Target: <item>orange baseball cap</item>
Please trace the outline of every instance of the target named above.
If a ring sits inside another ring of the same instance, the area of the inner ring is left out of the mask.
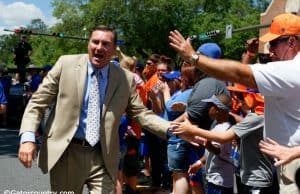
[[[247,105],[252,108],[255,104],[262,103],[264,103],[264,98],[261,94],[257,93],[244,93],[244,99]]]
[[[296,15],[289,13],[283,13],[285,14],[281,14],[273,18],[269,31],[269,32],[259,38],[260,41],[264,42],[268,42],[273,40],[281,36],[298,35],[300,34],[300,17]]]
[[[235,82],[233,86],[227,86],[227,88],[229,91],[238,92],[247,92],[247,87],[243,85],[236,83]]]
[[[253,108],[254,108],[256,113],[260,115],[264,114],[264,98],[261,94],[256,92],[256,91],[246,87],[246,86],[236,83],[235,82],[233,86],[227,86],[227,89],[230,91],[235,92],[239,92],[243,94],[243,98],[248,107]],[[234,107],[233,109],[235,109]]]

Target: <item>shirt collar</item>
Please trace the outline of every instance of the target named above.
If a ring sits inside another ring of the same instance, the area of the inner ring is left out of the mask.
[[[108,76],[109,65],[105,65],[104,67],[100,69],[102,77],[105,78],[109,77]],[[94,71],[94,68],[91,62],[89,60],[88,63],[88,75],[91,76]]]

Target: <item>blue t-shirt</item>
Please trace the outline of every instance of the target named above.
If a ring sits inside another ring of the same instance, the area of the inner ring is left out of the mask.
[[[7,100],[4,92],[4,90],[1,82],[0,85],[0,104],[7,104]]]
[[[175,92],[171,97],[165,104],[165,109],[164,118],[169,121],[173,121],[174,120],[182,114],[183,114],[183,112],[173,111],[171,108],[172,104],[180,102],[183,103],[187,104],[187,101],[192,90],[193,89],[188,89],[184,91],[183,92],[179,90],[180,91]]]
[[[173,121],[174,120],[182,114],[185,112],[173,111],[171,108],[172,104],[180,102],[183,103],[187,104],[187,101],[192,90],[193,89],[188,89],[184,91],[179,91],[175,92],[172,96],[165,104],[165,109],[164,118],[169,121]],[[168,143],[176,143],[182,141],[183,143],[183,140],[173,135],[168,139]]]

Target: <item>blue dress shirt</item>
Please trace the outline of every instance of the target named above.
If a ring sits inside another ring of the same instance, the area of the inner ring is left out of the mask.
[[[92,75],[94,71],[93,67],[89,61],[88,66],[87,78],[84,95],[83,103],[80,111],[80,115],[79,126],[74,136],[75,138],[84,139],[85,139],[85,131],[87,118],[88,102],[89,90],[91,85]],[[97,77],[101,80],[99,80],[100,102],[100,108],[99,106],[100,116],[102,112],[102,108],[106,91],[108,79],[108,65],[107,65],[100,70],[101,71],[100,75],[102,76]]]
[[[84,96],[80,112],[79,127],[78,127],[74,136],[75,138],[84,139],[85,139],[85,132],[87,116],[88,101],[89,91],[91,83],[92,77],[92,73],[94,72],[94,68],[90,62],[89,60],[88,65],[87,77],[86,81],[85,86]],[[101,76],[99,76],[99,81],[100,101],[100,105],[99,110],[101,115],[102,111],[102,107],[103,105],[107,87],[108,81],[108,75],[109,65],[104,66],[101,70],[100,68],[101,74]],[[21,137],[20,143],[29,142],[27,141],[35,142],[35,134],[32,132],[24,132],[21,136]]]

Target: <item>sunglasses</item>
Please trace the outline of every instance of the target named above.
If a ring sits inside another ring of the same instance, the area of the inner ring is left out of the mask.
[[[156,65],[152,62],[146,62],[146,65],[151,66]]]
[[[274,48],[275,47],[282,42],[288,41],[287,40],[291,37],[288,36],[284,36],[286,37],[281,37],[276,39],[269,42],[271,48],[272,46]]]

